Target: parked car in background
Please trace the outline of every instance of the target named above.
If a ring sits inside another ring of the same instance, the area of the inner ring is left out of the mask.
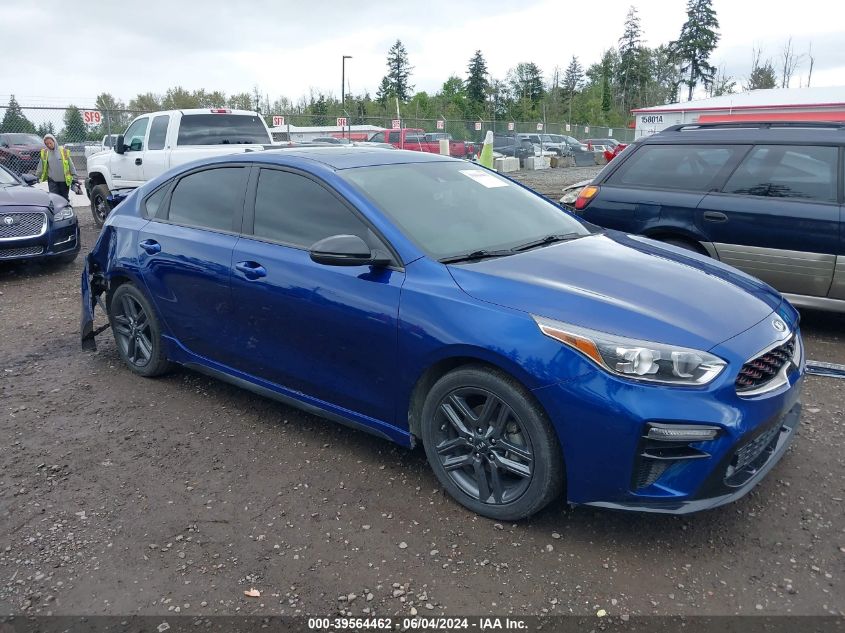
[[[568,150],[573,157],[577,166],[596,165],[594,153],[586,144],[582,143],[572,136],[566,135],[551,135],[553,139],[565,144]]]
[[[39,161],[39,152],[43,146],[43,140],[35,134],[23,133],[1,133],[0,138],[0,165],[7,168],[17,174],[25,173],[36,168]]]
[[[535,149],[533,144],[527,140],[518,140],[512,135],[494,134],[493,147],[493,151],[505,156],[517,157],[520,161],[520,165],[524,167],[524,159],[535,155]]]
[[[108,134],[103,136],[99,144],[90,145],[86,145],[84,151],[84,155],[86,159],[93,155],[103,151],[111,150],[114,146],[119,134]]]
[[[416,128],[404,128],[400,130],[386,130],[376,133],[370,137],[369,142],[386,142],[399,149],[439,154],[440,150],[439,140],[429,139],[425,130]],[[457,141],[449,139],[449,155],[456,158],[472,158],[476,153],[476,148],[472,142]]]
[[[594,227],[513,181],[463,161],[421,152],[330,147],[305,147],[216,157],[172,171],[135,191],[109,216],[86,263],[81,285],[83,345],[93,346],[95,306],[103,299],[120,358],[137,376],[155,377],[177,363],[409,447],[421,443],[438,481],[460,504],[493,520],[508,521],[532,516],[556,498],[599,507],[684,514],[728,503],[747,493],[783,456],[798,426],[804,361],[797,312],[772,288],[734,269],[685,250]]]
[[[261,150],[271,145],[270,133],[262,117],[256,112],[218,108],[208,109],[191,109],[156,112],[139,116],[130,123],[126,131],[115,139],[113,151],[97,153],[88,159],[88,176],[86,186],[95,223],[101,227],[111,208],[108,198],[112,190],[135,188],[173,167],[198,159],[227,154]]]
[[[627,144],[622,143],[615,139],[587,139],[583,141],[592,151],[601,152],[608,163],[612,160],[627,147]]]
[[[774,286],[797,306],[845,311],[845,210],[841,185],[845,171],[841,158],[845,147],[845,125],[807,122],[709,124],[676,126],[633,143],[581,191],[574,208],[589,222],[631,233],[638,233],[725,262]]]
[[[31,174],[20,175],[0,166],[0,261],[17,260],[43,260],[70,263],[75,259],[80,249],[80,236],[77,218],[72,207],[64,197],[32,187],[37,178]]]
[[[339,145],[349,145],[353,142],[348,139],[344,138],[332,137],[318,137],[310,140],[313,143],[325,143]]]

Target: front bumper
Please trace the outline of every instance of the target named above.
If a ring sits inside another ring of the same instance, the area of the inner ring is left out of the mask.
[[[53,224],[52,220],[48,221],[47,229],[42,235],[30,237],[0,240],[0,261],[23,260],[37,260],[68,256],[78,252],[80,248],[80,231],[76,217]]]
[[[711,508],[734,501],[749,492],[780,460],[796,434],[801,412],[800,397],[805,366],[803,358],[790,366],[784,383],[776,383],[770,392],[746,396],[736,392],[735,381],[740,367],[772,341],[770,318],[710,351],[729,361],[728,369],[705,388],[682,388],[654,385],[619,378],[597,368],[569,380],[533,391],[556,428],[566,466],[567,496],[569,503],[638,511],[683,514]],[[700,425],[719,428],[716,437],[705,441],[674,443],[665,451],[649,439],[648,427],[652,425]]]

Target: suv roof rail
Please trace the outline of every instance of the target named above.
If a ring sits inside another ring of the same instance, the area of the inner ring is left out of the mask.
[[[693,123],[673,125],[660,131],[660,133],[668,132],[689,131],[716,129],[743,128],[747,129],[792,128],[845,129],[845,123],[833,121],[772,121],[768,122],[738,121],[730,122]]]

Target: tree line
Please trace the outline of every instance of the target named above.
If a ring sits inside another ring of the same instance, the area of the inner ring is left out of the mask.
[[[544,121],[586,123],[597,126],[620,127],[630,122],[632,109],[692,99],[699,86],[711,97],[759,88],[789,87],[797,68],[804,63],[809,63],[808,87],[815,61],[811,48],[807,55],[798,55],[789,39],[779,59],[764,56],[762,49],[753,47],[750,71],[744,81],[728,75],[709,61],[719,41],[719,24],[711,0],[688,0],[686,18],[676,40],[653,47],[646,46],[643,27],[635,5],[628,10],[617,45],[606,49],[599,60],[585,68],[574,54],[564,69],[556,65],[547,79],[536,62],[520,62],[500,78],[492,77],[482,51],[478,49],[468,61],[465,76],[451,75],[436,92],[415,91],[411,82],[414,69],[405,46],[398,38],[387,53],[386,72],[375,94],[345,94],[343,102],[332,94],[314,90],[294,102],[284,96],[272,100],[256,86],[251,93],[226,94],[220,91],[187,90],[177,85],[163,94],[141,93],[126,103],[105,92],[96,98],[95,109],[110,113],[109,127],[112,132],[122,131],[136,112],[190,108],[225,107],[258,111],[268,118],[275,113],[297,116],[297,125],[327,125],[344,115],[352,125],[396,117],[415,119]],[[106,123],[86,128],[79,109],[71,105],[64,114],[63,141],[97,139],[106,133]],[[26,119],[13,97],[0,124],[0,130],[43,132]]]

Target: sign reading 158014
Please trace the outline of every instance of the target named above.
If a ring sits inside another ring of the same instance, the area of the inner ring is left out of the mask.
[[[641,115],[641,124],[652,124],[663,123],[663,115]]]

